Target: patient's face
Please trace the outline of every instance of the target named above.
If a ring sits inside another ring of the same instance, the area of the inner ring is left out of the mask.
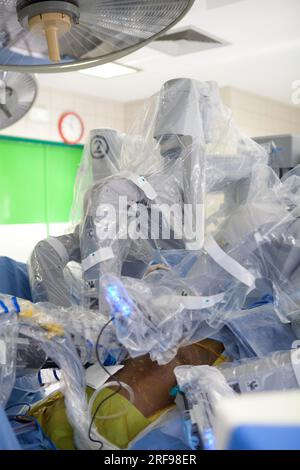
[[[148,355],[126,361],[124,368],[115,375],[115,378],[126,383],[133,389],[135,396],[135,400],[134,404],[141,412],[144,416],[149,417],[159,411],[173,404],[175,398],[170,395],[171,390],[176,384],[176,379],[174,373],[175,367],[182,365],[212,365],[223,352],[223,345],[213,340],[208,339],[196,344],[179,349],[177,356],[172,361],[165,365],[160,366],[155,362],[152,361]],[[127,398],[127,391],[121,390],[121,394]]]

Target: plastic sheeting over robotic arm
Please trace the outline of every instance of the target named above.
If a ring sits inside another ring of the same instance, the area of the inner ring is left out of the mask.
[[[81,165],[78,173],[75,198],[75,207],[78,211],[78,216],[74,210],[73,215],[74,220],[83,220],[82,224],[74,224],[74,232],[60,237],[51,237],[38,243],[34,249],[28,262],[30,281],[34,302],[47,301],[60,306],[67,307],[72,304],[70,293],[64,274],[64,270],[70,261],[81,263],[85,274],[87,271],[86,281],[91,275],[90,268],[100,261],[89,263],[88,259],[93,259],[97,251],[100,247],[95,240],[96,226],[96,214],[99,200],[103,200],[103,204],[117,199],[112,189],[104,194],[102,199],[101,181],[105,179],[118,171],[118,167],[123,137],[123,134],[111,129],[92,130],[87,146],[86,145]],[[79,292],[77,296],[81,296],[84,292]]]
[[[226,357],[233,360],[247,360],[215,368],[186,367],[175,370],[179,385],[200,424],[199,431],[207,448],[213,447],[213,417],[220,396],[280,388],[294,388],[299,386],[299,351],[290,351],[293,341],[300,339],[300,282],[299,167],[288,173],[281,181],[268,165],[268,155],[263,148],[242,134],[232,120],[230,112],[222,105],[215,84],[182,79],[166,83],[158,95],[150,100],[128,136],[109,129],[94,131],[87,143],[77,180],[72,216],[73,230],[71,235],[45,241],[36,247],[31,259],[32,287],[38,299],[48,301],[34,305],[8,296],[0,296],[0,345],[5,346],[8,360],[0,366],[0,405],[5,404],[14,381],[18,335],[30,339],[63,369],[65,402],[68,416],[73,427],[77,448],[90,448],[94,446],[89,436],[94,433],[85,391],[84,364],[96,363],[97,358],[101,364],[124,363],[126,358],[149,354],[152,360],[164,364],[171,361],[181,347],[212,337],[224,345]],[[84,306],[63,308],[56,305],[69,305],[71,301],[63,268],[72,258],[81,264],[82,278],[79,288]],[[125,275],[124,266],[130,262],[136,272]],[[194,231],[194,238],[188,239],[185,226]],[[140,262],[146,270],[136,273]],[[191,210],[185,220],[186,204]],[[196,229],[199,216],[200,230]]]
[[[216,417],[219,405],[224,398],[234,398],[242,394],[269,392],[293,390],[300,388],[299,349],[286,351],[277,351],[268,356],[225,364],[218,367],[202,366],[181,366],[175,368],[175,373],[180,392],[185,398],[185,422],[189,436],[189,442],[192,449],[203,448],[210,451],[216,449],[215,433]]]
[[[234,316],[243,317],[243,310],[268,302],[273,303],[275,312],[282,321],[287,322],[300,303],[294,286],[298,279],[298,229],[297,216],[298,178],[295,174],[281,182],[268,165],[268,155],[264,148],[242,134],[233,121],[230,112],[221,102],[216,84],[186,79],[178,79],[166,83],[157,95],[149,100],[127,137],[112,130],[93,131],[86,147],[76,183],[76,189],[72,213],[74,226],[78,228],[83,283],[82,296],[84,305],[90,308],[100,308],[100,313],[113,319],[117,337],[134,357],[149,352],[154,359],[161,363],[169,362],[179,347],[202,339],[220,330]],[[125,318],[115,316],[118,306],[106,296],[110,284],[117,286],[121,295],[136,314]],[[129,261],[136,271],[125,277],[124,267]],[[274,256],[274,250],[283,255]]]

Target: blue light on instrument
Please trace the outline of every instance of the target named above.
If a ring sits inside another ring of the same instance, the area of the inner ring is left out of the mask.
[[[203,431],[202,436],[203,441],[205,450],[214,450],[215,448],[215,437],[213,432],[212,429],[207,429]]]
[[[106,287],[107,299],[114,309],[116,313],[120,313],[125,316],[127,316],[131,315],[132,311],[132,310],[126,299],[120,292],[117,285],[110,285]]]

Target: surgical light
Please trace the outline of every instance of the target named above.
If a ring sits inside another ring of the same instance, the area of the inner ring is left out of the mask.
[[[195,0],[38,0],[0,0],[0,68],[7,70],[39,72],[54,72],[81,69],[112,62],[141,48],[164,33],[178,22],[188,11]]]

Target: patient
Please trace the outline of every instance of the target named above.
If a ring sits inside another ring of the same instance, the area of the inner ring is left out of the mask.
[[[117,447],[122,448],[127,448],[130,442],[149,425],[158,419],[160,415],[174,405],[174,398],[170,393],[176,384],[174,368],[180,365],[211,365],[218,361],[223,351],[223,345],[212,339],[208,339],[180,349],[176,357],[166,365],[160,366],[150,360],[149,355],[126,361],[124,368],[117,373],[111,380],[116,379],[126,383],[133,389],[135,397],[134,406],[127,399],[128,395],[126,390],[122,389],[112,397],[108,399],[100,406],[96,416],[95,423],[100,434]],[[56,393],[37,405],[31,412],[39,421],[44,431],[59,449],[75,449],[72,428],[68,421],[64,405],[64,399],[61,393]],[[102,401],[112,394],[112,389],[106,388],[100,392],[93,406],[93,414]],[[99,419],[99,417],[113,415],[124,410],[128,411],[118,418],[106,420]],[[93,389],[87,388],[87,393],[90,398]]]
[[[149,356],[127,360],[123,369],[118,372],[111,380],[118,380],[124,382],[130,386],[134,392],[135,399],[134,404],[129,403],[126,390],[122,389],[116,394],[101,404],[105,398],[109,397],[115,389],[106,388],[99,393],[93,407],[93,414],[101,403],[97,413],[95,423],[100,434],[117,447],[124,448],[149,425],[158,419],[163,412],[174,406],[174,397],[169,393],[176,384],[176,380],[173,372],[176,366],[187,364],[193,365],[214,364],[222,354],[223,345],[213,340],[208,339],[201,342],[180,349],[174,359],[166,365],[160,366],[150,360]],[[39,402],[32,410],[30,414],[38,419],[44,431],[59,449],[75,449],[73,437],[73,430],[68,420],[64,404],[64,396],[58,392]],[[30,291],[26,266],[6,258],[0,258],[0,293],[12,295],[31,300]],[[106,420],[96,419],[102,416],[109,416],[125,410],[128,411],[118,418]],[[87,387],[88,398],[93,394],[93,389]],[[18,401],[12,393],[10,404]],[[26,395],[26,403],[33,403]]]
[[[28,300],[32,301],[27,269],[26,264],[17,262],[7,257],[0,256],[0,294],[12,295],[18,297]]]

